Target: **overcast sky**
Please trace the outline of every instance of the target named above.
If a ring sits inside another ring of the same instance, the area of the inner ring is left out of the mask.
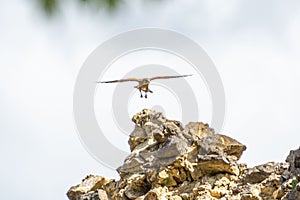
[[[300,147],[299,125],[300,101],[300,36],[300,2],[296,0],[284,1],[240,1],[236,0],[220,1],[147,1],[143,3],[137,0],[125,1],[115,13],[109,13],[104,10],[94,13],[87,9],[81,9],[75,4],[65,3],[60,14],[49,20],[42,15],[35,5],[25,0],[0,1],[0,153],[2,161],[0,166],[2,199],[67,199],[65,194],[70,186],[77,184],[89,173],[114,178],[118,177],[116,172],[96,161],[86,150],[77,134],[73,118],[73,90],[77,75],[83,63],[94,49],[109,38],[121,32],[143,27],[158,27],[177,31],[196,41],[206,52],[214,62],[223,82],[226,98],[226,119],[221,132],[234,138],[246,145],[247,149],[242,156],[241,162],[246,162],[251,166],[269,161],[284,161],[290,150]],[[209,123],[212,114],[203,114],[200,119]],[[128,113],[134,112],[136,107],[129,100]],[[172,101],[175,106],[177,101],[163,88]],[[127,144],[127,138],[122,135],[121,144]],[[171,114],[175,119],[177,111]],[[155,86],[156,91],[160,91],[159,86]],[[106,76],[113,78],[113,73]],[[135,60],[134,56],[130,59]]]

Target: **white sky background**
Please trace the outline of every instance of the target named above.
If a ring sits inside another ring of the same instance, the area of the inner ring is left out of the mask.
[[[295,0],[287,1],[240,1],[236,0],[222,1],[169,1],[150,3],[142,3],[136,0],[125,3],[116,14],[108,14],[105,10],[98,13],[91,13],[88,9],[83,11],[73,4],[66,3],[61,15],[51,20],[44,19],[35,6],[24,0],[0,1],[0,152],[1,156],[0,177],[1,199],[68,199],[65,195],[70,186],[79,183],[82,178],[91,173],[118,178],[116,173],[95,161],[86,151],[81,144],[74,125],[72,111],[72,99],[73,89],[77,74],[83,62],[96,47],[113,35],[139,27],[157,27],[171,29],[186,35],[199,43],[213,60],[222,78],[226,96],[226,121],[222,132],[246,144],[247,148],[240,162],[247,162],[250,166],[270,161],[283,161],[290,150],[298,148],[300,139],[298,122],[300,110],[300,81],[298,77],[300,73],[300,2]]]

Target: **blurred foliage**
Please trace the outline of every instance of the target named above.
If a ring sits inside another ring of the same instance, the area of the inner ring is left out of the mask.
[[[59,0],[37,0],[39,4],[39,6],[49,15],[51,15],[55,12],[54,11],[58,9],[58,3],[57,1]]]
[[[82,5],[85,4],[89,4],[90,6],[98,8],[103,7],[105,7],[111,10],[115,9],[121,1],[122,0],[73,0],[78,2]],[[35,0],[45,13],[49,16],[53,15],[56,11],[57,12],[60,8],[61,3],[65,0]]]
[[[101,6],[102,5],[108,6],[107,7],[112,9],[115,8],[120,1],[121,0],[78,0],[83,3],[87,3],[97,5],[97,4]]]

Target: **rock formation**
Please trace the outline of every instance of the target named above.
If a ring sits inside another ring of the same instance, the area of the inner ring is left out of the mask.
[[[300,200],[300,149],[291,152],[284,163],[271,162],[248,169],[246,165],[237,162],[246,148],[243,144],[227,136],[215,133],[208,125],[200,122],[191,122],[184,127],[178,121],[166,119],[162,114],[152,110],[145,109],[133,116],[132,120],[135,124],[135,128],[129,138],[131,153],[117,170],[120,175],[120,180],[107,179],[101,176],[89,175],[79,184],[70,188],[67,194],[70,200],[144,200],[203,200],[207,199],[236,200],[253,200],[268,199]]]

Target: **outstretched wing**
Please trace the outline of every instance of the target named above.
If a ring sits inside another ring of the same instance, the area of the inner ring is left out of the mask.
[[[122,82],[135,81],[139,82],[141,80],[137,78],[128,78],[126,79],[115,80],[109,81],[100,81],[96,83],[111,83]]]
[[[151,77],[150,80],[160,79],[164,79],[177,78],[191,76],[193,75],[191,74],[187,75],[183,75],[173,76],[159,76]]]

